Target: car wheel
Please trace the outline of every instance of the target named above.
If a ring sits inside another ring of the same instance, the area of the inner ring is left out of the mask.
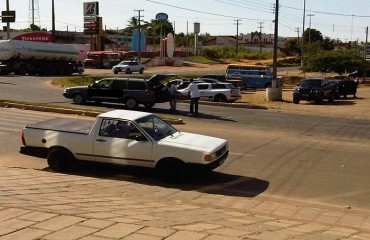
[[[85,99],[83,95],[81,94],[76,94],[75,96],[74,94],[73,100],[75,104],[84,104],[86,100]]]
[[[225,95],[219,94],[220,95],[216,95],[214,99],[215,102],[227,102],[227,99]]]
[[[145,109],[148,110],[152,108],[155,104],[153,103],[146,103],[148,104],[144,104]]]
[[[131,74],[132,73],[130,69],[126,69],[125,73],[127,74]]]
[[[267,88],[271,88],[271,83],[266,83],[264,87]]]
[[[295,104],[299,104],[300,100],[300,98],[298,97],[293,97],[293,103]]]
[[[47,160],[48,164],[51,169],[58,172],[66,172],[70,171],[73,167],[75,162],[74,156],[71,153],[64,149],[59,148],[55,148],[48,153]]]
[[[129,97],[131,98],[127,98],[125,102],[126,107],[129,109],[135,109],[139,106],[138,105],[137,101],[133,98]]]
[[[329,102],[333,102],[335,97],[335,96],[334,92],[332,92],[328,99]]]
[[[323,96],[322,95],[315,100],[316,104],[322,104],[323,100]]]
[[[185,170],[186,165],[182,161],[175,159],[166,159],[159,162],[156,167],[156,171],[158,175],[158,177],[163,180],[162,181],[170,183],[179,183],[183,181],[185,177],[186,168]]]
[[[114,74],[118,74],[118,70],[114,70],[114,72],[113,70]]]
[[[145,73],[144,72],[144,69],[142,67],[139,72],[141,74]]]

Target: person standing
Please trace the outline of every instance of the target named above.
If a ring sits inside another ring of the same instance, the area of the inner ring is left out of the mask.
[[[189,115],[198,115],[198,104],[200,97],[199,89],[198,88],[197,84],[194,83],[192,77],[190,80],[190,83],[188,87],[188,95],[190,98],[190,111]]]
[[[177,85],[174,83],[172,83],[170,87],[170,111],[176,111],[177,103],[176,104],[176,99]]]

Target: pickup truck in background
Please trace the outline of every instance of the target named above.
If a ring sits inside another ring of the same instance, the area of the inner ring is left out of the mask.
[[[210,171],[224,163],[228,155],[228,140],[203,135],[183,132],[178,131],[172,126],[151,113],[125,110],[115,110],[98,115],[95,121],[77,119],[57,118],[31,124],[24,127],[22,131],[22,145],[21,152],[27,152],[27,150],[46,151],[48,164],[54,171],[66,172],[71,170],[75,165],[76,161],[91,161],[114,164],[153,168],[164,181],[171,182],[181,182],[187,174],[195,171],[199,173]]]
[[[123,72],[127,74],[130,74],[134,72],[138,72],[141,74],[143,74],[144,73],[145,65],[138,61],[125,60],[112,67],[112,70],[114,74],[118,74],[119,72]]]
[[[212,101],[217,102],[232,102],[241,99],[241,95],[240,88],[235,87],[232,83],[210,83],[204,82],[198,81],[200,82],[195,82],[197,85],[199,90],[200,96],[200,100]],[[183,89],[178,89],[178,93],[179,91],[183,96],[187,96],[188,94],[188,87],[187,87]]]

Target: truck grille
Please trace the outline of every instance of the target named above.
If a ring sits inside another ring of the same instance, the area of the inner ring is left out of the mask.
[[[216,152],[216,156],[218,157],[224,154],[227,150],[227,146],[226,145],[217,151]]]

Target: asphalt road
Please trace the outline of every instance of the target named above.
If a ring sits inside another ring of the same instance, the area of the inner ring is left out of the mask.
[[[179,106],[179,111],[175,116],[183,118],[186,124],[175,126],[182,131],[195,132],[224,138],[230,141],[230,155],[225,164],[209,175],[197,182],[178,186],[187,190],[193,190],[286,202],[296,202],[313,205],[317,204],[335,208],[339,207],[343,209],[350,206],[352,210],[370,211],[370,191],[368,187],[370,167],[368,163],[370,154],[370,120],[360,118],[348,118],[310,114],[289,113],[281,111],[276,111],[228,108],[211,106],[201,106],[201,115],[197,118],[190,118],[186,116],[188,104],[182,102]],[[47,167],[45,160],[19,154],[20,140],[20,128],[28,123],[52,117],[54,114],[2,109],[0,119],[0,165],[5,166],[11,166],[42,169]],[[11,99],[25,101],[32,101],[61,104],[72,104],[61,96],[61,89],[52,88],[43,82],[45,79],[29,77],[6,77],[0,79],[0,99]],[[125,177],[129,176],[135,178],[145,179],[147,184],[159,184],[152,175],[123,170]],[[169,114],[167,103],[152,110],[156,113]],[[101,174],[90,170],[90,174]]]

